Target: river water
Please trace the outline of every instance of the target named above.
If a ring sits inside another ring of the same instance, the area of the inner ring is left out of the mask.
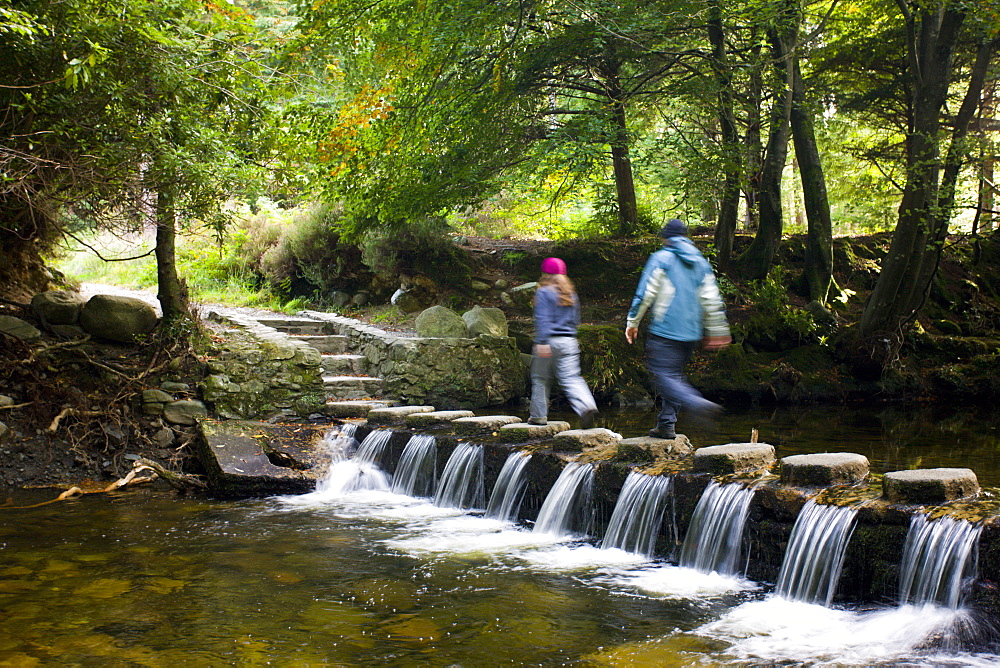
[[[35,508],[0,510],[0,665],[381,665],[474,666],[517,665],[656,666],[705,665],[998,665],[1000,657],[949,644],[950,630],[961,626],[965,612],[936,607],[831,608],[780,599],[769,585],[695,571],[618,550],[599,550],[599,542],[531,533],[529,529],[392,493],[320,491],[306,495],[230,502],[176,497],[172,492],[141,487],[112,494],[95,494]],[[732,411],[714,429],[715,442],[746,441],[751,425],[783,455],[830,450],[867,454],[876,470],[923,466],[972,466],[985,484],[997,484],[997,429],[985,416],[816,409],[774,412]],[[649,427],[646,412],[605,413],[604,424],[632,436]],[[23,506],[52,498],[52,491],[12,491],[12,505]]]

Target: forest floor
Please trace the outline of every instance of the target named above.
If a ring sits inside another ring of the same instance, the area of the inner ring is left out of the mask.
[[[693,364],[700,388],[710,397],[738,402],[778,404],[864,400],[876,396],[883,401],[983,401],[1000,395],[1000,343],[1000,240],[995,234],[978,249],[978,265],[971,245],[959,240],[950,246],[916,333],[906,336],[891,367],[850,359],[814,334],[809,341],[800,337],[782,320],[801,311],[808,300],[794,289],[805,256],[801,239],[787,240],[779,258],[786,284],[779,304],[765,304],[761,285],[720,279],[737,343],[724,354],[697,357]],[[5,337],[0,355],[0,394],[12,398],[14,407],[0,407],[0,420],[10,431],[0,438],[0,488],[80,486],[99,490],[128,473],[136,456],[147,457],[177,471],[188,460],[193,429],[171,426],[138,411],[137,395],[166,378],[196,386],[201,374],[200,353],[189,346],[155,337],[137,346],[126,346],[90,341],[80,347],[49,338],[32,347]],[[621,334],[628,306],[646,258],[660,246],[657,239],[554,242],[460,237],[454,241],[465,261],[464,279],[511,286],[538,279],[540,260],[551,255],[564,258],[582,299],[584,325],[581,332],[584,368],[600,402],[622,402],[621,385],[643,394],[646,381],[639,349],[627,347]],[[878,275],[878,261],[888,248],[888,235],[837,240],[836,281],[851,297],[836,309],[838,324],[822,336],[834,337],[856,319]],[[512,306],[501,301],[501,289],[473,292],[456,280],[448,283],[455,267],[439,267],[431,270],[439,288],[437,299],[459,312],[476,304],[504,308],[522,351],[530,346],[531,312],[529,301]],[[410,330],[416,314],[405,315],[378,303],[346,313],[384,328]],[[83,293],[116,292],[155,301],[155,294],[120,287],[84,285]],[[5,304],[0,313],[33,320],[30,311]],[[220,307],[257,313],[260,309]]]

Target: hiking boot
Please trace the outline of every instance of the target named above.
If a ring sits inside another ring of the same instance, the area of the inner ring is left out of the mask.
[[[588,429],[593,428],[596,418],[599,413],[597,409],[592,409],[584,412],[580,417],[580,429]]]
[[[673,424],[661,424],[647,432],[649,437],[668,440],[676,438],[675,428]]]
[[[547,425],[547,418],[541,417],[528,417],[527,424],[533,425],[537,425],[542,426]]]

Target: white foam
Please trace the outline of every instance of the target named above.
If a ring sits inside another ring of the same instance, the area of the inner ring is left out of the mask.
[[[914,654],[914,650],[934,634],[952,626],[962,613],[937,606],[908,606],[871,612],[855,612],[788,600],[774,595],[763,600],[743,604],[731,610],[718,620],[702,626],[694,633],[734,643],[726,654],[741,660],[786,661],[816,665],[861,665],[898,659]]]
[[[642,555],[617,549],[603,549],[590,545],[559,545],[548,549],[523,552],[517,556],[534,567],[548,570],[565,571],[593,570],[615,566],[624,566],[648,563],[648,559]],[[548,534],[535,534],[539,537],[552,535]]]
[[[620,586],[636,588],[646,593],[669,598],[687,599],[705,597],[716,597],[729,593],[757,588],[755,583],[733,576],[723,575],[716,572],[706,573],[689,568],[670,565],[659,565],[611,578],[612,582]]]

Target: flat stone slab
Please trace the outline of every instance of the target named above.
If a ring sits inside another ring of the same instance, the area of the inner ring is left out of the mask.
[[[675,439],[663,439],[645,436],[623,439],[619,444],[623,446],[633,446],[642,448],[651,451],[657,456],[664,455],[685,455],[690,454],[693,450],[693,446],[687,437],[679,433]]]
[[[413,413],[406,415],[405,420],[406,425],[410,427],[419,427],[432,426],[449,423],[456,419],[462,418],[473,417],[474,412],[466,410],[451,410],[447,411],[436,411],[421,413]]]
[[[430,413],[436,409],[432,406],[397,406],[395,407],[378,408],[370,410],[367,416],[367,420],[370,425],[392,425],[405,424],[407,416],[414,413]]]
[[[500,428],[498,433],[502,440],[509,441],[525,441],[551,437],[561,432],[570,430],[570,423],[563,421],[550,421],[545,425],[534,425],[523,422],[519,422],[505,425]]]
[[[606,428],[593,428],[589,429],[571,429],[557,433],[553,439],[559,451],[581,451],[586,448],[601,448],[616,445],[623,440],[621,435]]]
[[[345,418],[365,418],[372,409],[390,408],[390,403],[381,401],[371,400],[356,400],[352,401],[330,401],[325,403],[320,412],[330,417]]]
[[[222,422],[201,421],[198,427],[202,437],[196,440],[196,451],[202,463],[211,491],[218,495],[237,498],[288,493],[303,493],[315,489],[317,471],[322,472],[315,446],[325,429],[303,429],[293,426],[281,426],[264,423],[233,420]]]
[[[485,416],[463,417],[451,421],[451,426],[457,435],[467,436],[487,434],[497,431],[504,425],[521,422],[522,418],[514,416],[496,415],[494,416]]]
[[[976,474],[969,468],[936,468],[899,471],[886,473],[883,479],[883,496],[893,503],[935,505],[975,495],[980,489]]]
[[[785,457],[781,461],[781,482],[788,485],[806,487],[825,487],[835,485],[853,484],[863,481],[869,474],[869,460],[863,455],[852,453],[818,453]]]
[[[694,451],[694,471],[716,474],[725,474],[762,469],[771,466],[775,460],[775,451],[772,445],[764,443],[736,443],[704,447]]]

